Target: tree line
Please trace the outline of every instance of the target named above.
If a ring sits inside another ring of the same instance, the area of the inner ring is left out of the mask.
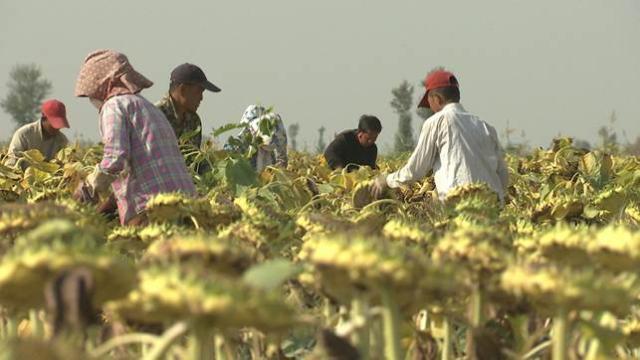
[[[41,103],[51,94],[53,87],[51,82],[45,78],[40,67],[35,63],[15,65],[10,71],[7,85],[8,91],[5,97],[0,100],[0,108],[10,115],[15,124],[19,127],[36,120],[39,114]],[[404,79],[399,85],[391,90],[392,99],[390,105],[397,116],[398,126],[394,136],[393,153],[400,153],[413,150],[416,138],[414,133],[413,114],[423,121],[433,114],[430,110],[422,108],[416,109],[413,102],[415,87]],[[615,152],[620,151],[635,155],[640,155],[640,135],[633,141],[620,142],[614,128],[617,117],[613,110],[607,125],[603,125],[598,131],[599,143],[597,147],[609,152]],[[512,142],[510,135],[514,130],[508,126],[504,131],[505,149],[509,151],[522,153],[530,150],[524,135],[519,143]],[[300,131],[300,126],[297,122],[288,126],[288,136],[290,147],[296,151],[300,150],[297,139]],[[318,130],[318,138],[313,150],[317,153],[322,153],[327,145],[325,139],[326,128],[322,125]],[[594,146],[583,140],[576,140],[577,145],[589,148]]]

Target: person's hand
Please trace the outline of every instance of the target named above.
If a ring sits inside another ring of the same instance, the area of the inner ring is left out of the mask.
[[[386,179],[387,175],[385,174],[379,174],[374,181],[373,185],[371,187],[371,194],[374,199],[380,199],[384,193],[388,186]]]
[[[78,184],[78,186],[73,194],[73,199],[79,202],[88,203],[98,203],[98,197],[96,193],[90,187],[87,182],[83,181]]]

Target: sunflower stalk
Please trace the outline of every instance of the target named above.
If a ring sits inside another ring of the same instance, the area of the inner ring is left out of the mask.
[[[352,337],[353,344],[359,351],[361,358],[365,360],[369,359],[369,344],[370,346],[369,338],[370,334],[368,316],[368,303],[364,294],[360,292],[352,299],[351,306],[351,317],[353,322],[357,322],[357,328]]]
[[[564,360],[568,359],[568,315],[567,310],[563,307],[559,307],[553,320],[552,337],[552,360]]]
[[[473,332],[484,324],[484,316],[483,312],[484,308],[484,298],[481,284],[477,284],[473,289],[470,298],[469,305],[470,323],[467,332],[467,354],[470,359],[475,359],[475,344]]]
[[[215,359],[218,360],[229,360],[225,351],[224,347],[225,343],[224,336],[220,333],[216,333],[214,337],[215,355]]]
[[[217,351],[217,340],[214,344],[214,333],[209,327],[203,324],[195,324],[192,329],[188,344],[188,350],[190,355],[190,359],[197,360],[212,359]],[[216,356],[216,360],[224,359],[224,357],[220,358]]]
[[[38,315],[38,310],[33,309],[29,311],[29,320],[31,327],[31,333],[33,337],[39,338],[43,338],[44,336],[44,328],[43,324]]]
[[[441,360],[453,360],[453,348],[452,344],[453,338],[452,326],[451,322],[449,318],[445,316],[443,320],[443,331],[444,333],[442,350],[441,355]]]
[[[5,338],[10,338],[17,337],[18,335],[18,322],[16,318],[12,316],[8,316],[6,320],[5,334]]]
[[[186,333],[189,329],[188,325],[184,322],[178,322],[170,328],[164,332],[161,338],[157,339],[153,345],[148,352],[144,357],[143,360],[158,360],[163,358],[169,349],[180,337]]]
[[[383,306],[382,311],[384,339],[384,352],[386,360],[397,360],[402,359],[402,351],[400,342],[399,315],[398,305],[395,300],[391,291],[385,288],[381,292],[382,304]]]
[[[140,344],[142,345],[155,343],[158,339],[156,336],[144,333],[132,333],[118,336],[111,339],[99,346],[90,351],[91,356],[94,358],[99,358],[105,356],[115,349],[122,347],[129,344]]]

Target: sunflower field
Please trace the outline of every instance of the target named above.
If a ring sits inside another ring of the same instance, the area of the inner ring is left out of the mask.
[[[200,195],[195,199],[176,194],[160,194],[148,203],[149,226],[121,227],[116,217],[101,215],[95,206],[74,202],[71,193],[101,159],[101,147],[69,146],[49,162],[36,151],[25,152],[16,169],[0,165],[0,359],[517,359],[640,359],[640,162],[636,157],[579,149],[567,138],[560,138],[547,149],[538,149],[525,156],[507,156],[511,181],[504,205],[483,183],[454,188],[443,202],[438,201],[432,176],[405,188],[389,190],[383,200],[373,200],[368,191],[377,173],[398,170],[408,155],[380,159],[380,170],[331,171],[320,156],[291,152],[287,168],[269,168],[256,175],[244,154],[232,154],[206,146],[203,150],[183,149]],[[0,163],[6,155],[6,149],[0,149]]]

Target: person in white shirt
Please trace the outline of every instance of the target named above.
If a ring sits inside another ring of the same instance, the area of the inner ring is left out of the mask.
[[[478,117],[466,111],[460,103],[460,93],[458,81],[452,73],[438,68],[428,74],[424,83],[426,92],[418,106],[430,108],[435,113],[424,122],[416,147],[405,165],[395,173],[379,175],[371,189],[371,194],[378,199],[387,187],[395,188],[403,184],[412,182],[423,178],[429,170],[433,170],[436,187],[440,200],[444,200],[448,192],[454,187],[471,183],[485,183],[496,192],[503,203],[508,183],[508,172],[504,159],[504,154],[498,140],[495,128],[483,121]]]

